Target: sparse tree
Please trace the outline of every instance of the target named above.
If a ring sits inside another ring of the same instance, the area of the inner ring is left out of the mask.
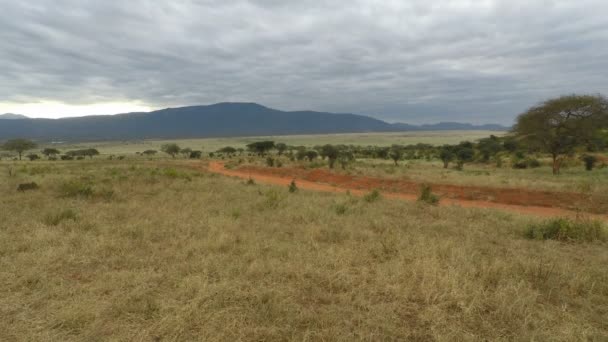
[[[57,155],[61,154],[60,153],[60,151],[54,148],[46,148],[42,150],[41,153],[46,156],[49,160]]]
[[[333,168],[336,160],[337,160],[340,151],[335,146],[328,144],[321,147],[321,156],[328,159],[328,162],[329,168]]]
[[[388,154],[390,158],[394,161],[395,166],[397,166],[398,165],[398,161],[402,159],[404,150],[402,146],[394,145],[393,145],[390,150]]]
[[[443,163],[443,167],[447,169],[449,165],[450,162],[454,160],[455,156],[454,150],[453,146],[447,145],[443,145],[445,146],[442,146],[439,152],[439,157],[442,161]]]
[[[570,95],[548,100],[528,110],[517,118],[517,122],[514,128],[514,132],[518,138],[530,147],[551,155],[553,163],[553,174],[558,175],[564,157],[573,153],[576,147],[586,144],[595,136],[597,131],[608,126],[608,101],[603,96],[579,95]]]
[[[277,143],[275,146],[275,147],[277,151],[279,156],[281,155],[287,150],[288,146],[286,144],[282,143]]]
[[[163,144],[161,147],[161,151],[172,156],[172,158],[176,158],[174,157],[180,152],[181,148],[177,144],[173,143],[169,143],[167,144]]]
[[[459,146],[459,147],[456,151],[455,155],[457,162],[457,168],[458,170],[462,170],[465,163],[468,162],[472,161],[475,154],[474,150],[470,147],[464,146]]]
[[[33,141],[25,139],[13,139],[5,142],[2,147],[5,150],[17,152],[20,160],[22,159],[22,155],[25,151],[33,149],[37,146]]]
[[[30,154],[28,154],[27,157],[30,161],[32,161],[40,159],[41,158],[37,155],[39,154],[32,153]]]
[[[259,155],[264,155],[269,151],[275,148],[275,145],[274,141],[260,141],[252,143],[246,145],[249,151],[257,153]]]

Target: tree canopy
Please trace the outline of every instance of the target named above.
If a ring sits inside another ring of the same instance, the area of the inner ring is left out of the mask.
[[[28,150],[33,149],[37,146],[36,143],[30,140],[24,139],[13,139],[5,142],[2,147],[6,150],[10,151],[14,151],[18,153],[19,159],[21,161],[22,157],[23,152]]]
[[[590,143],[600,130],[608,126],[608,101],[600,95],[570,95],[548,100],[530,109],[519,116],[513,130],[519,140],[532,149],[551,154],[553,161],[553,174],[559,174],[561,163],[564,157],[573,153],[577,147]]]

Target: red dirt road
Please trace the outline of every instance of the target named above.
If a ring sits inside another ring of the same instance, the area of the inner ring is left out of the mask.
[[[274,169],[249,166],[237,169],[225,169],[223,162],[211,161],[208,167],[209,172],[245,179],[251,178],[261,183],[287,186],[294,179],[299,188],[310,190],[337,193],[344,193],[348,191],[353,195],[361,196],[373,189],[381,189],[383,197],[412,201],[417,199],[420,184],[408,181],[368,177],[356,177],[333,173],[326,170],[311,170],[288,168],[278,168]],[[431,184],[433,191],[441,196],[440,205],[481,208],[490,208],[525,214],[547,217],[566,216],[573,217],[581,214],[581,212],[569,209],[574,204],[590,203],[588,198],[581,194],[526,190],[522,189],[496,188],[452,185],[444,184]],[[584,213],[585,217],[608,220],[608,215],[600,214]]]

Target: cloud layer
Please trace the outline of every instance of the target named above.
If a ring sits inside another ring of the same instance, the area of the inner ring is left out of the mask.
[[[608,19],[608,3],[604,0],[449,0],[445,1],[365,0],[344,1],[280,0],[183,0],[171,1],[133,0],[127,1],[59,0],[2,1],[0,20],[0,103],[56,101],[72,104],[136,101],[156,108],[228,101],[251,101],[286,110],[304,109],[364,113],[388,120],[414,123],[455,121],[511,123],[517,114],[544,98],[569,93],[608,93]]]

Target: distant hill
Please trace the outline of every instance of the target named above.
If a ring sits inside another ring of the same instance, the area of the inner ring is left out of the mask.
[[[7,113],[5,114],[0,114],[0,119],[12,120],[21,119],[28,119],[28,117],[23,115],[17,114]]]
[[[400,123],[392,124],[366,116],[353,114],[341,114],[307,111],[292,111],[288,112],[272,109],[253,103],[219,103],[214,105],[171,108],[145,113],[136,113],[56,119],[39,119],[5,120],[0,124],[0,140],[20,137],[45,141],[57,140],[82,141],[154,139],[280,135],[374,132],[390,132],[415,130],[462,129],[471,130],[480,129],[507,130],[505,126],[491,125],[491,127],[449,123],[433,125],[414,126]]]

